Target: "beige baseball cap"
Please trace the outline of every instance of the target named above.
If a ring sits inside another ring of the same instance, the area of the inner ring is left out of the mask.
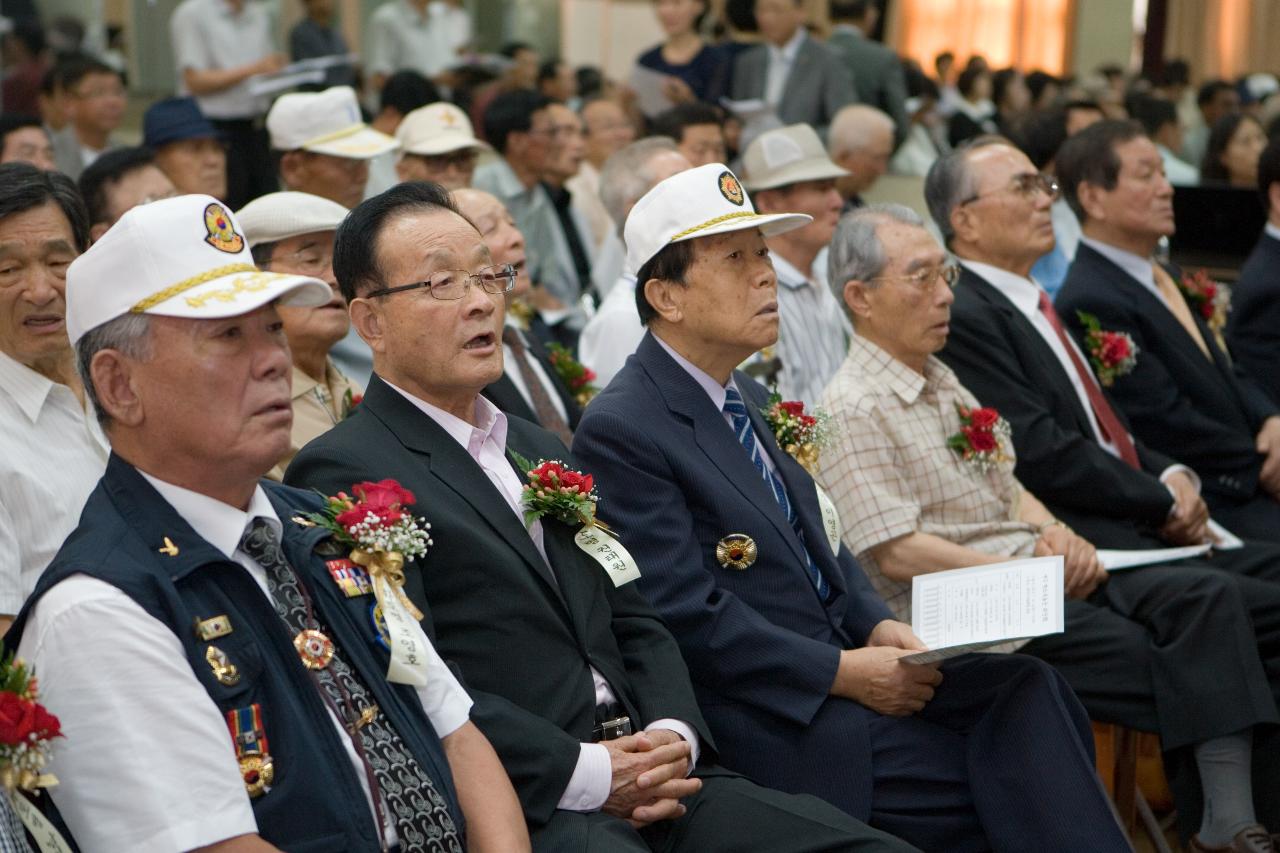
[[[471,123],[466,113],[455,105],[444,102],[436,102],[412,111],[405,116],[395,133],[403,153],[430,156],[440,155],[469,148],[491,152],[491,146],[475,137]]]
[[[809,124],[796,124],[764,132],[751,142],[743,156],[744,186],[751,191],[775,188],[805,181],[828,180],[845,176],[850,173],[831,161],[816,131]]]
[[[291,93],[280,96],[274,103],[267,115],[266,122],[272,148],[283,151],[303,150],[315,153],[350,159],[369,159],[397,148],[399,144],[394,138],[373,129],[363,122],[355,92],[350,86],[337,86],[320,92]]]
[[[242,227],[222,203],[208,195],[182,195],[131,208],[104,236],[70,264],[66,278],[66,324],[72,346],[88,332],[106,322],[131,313],[203,319],[218,319],[246,314],[270,302],[301,306],[319,306],[332,300],[332,290],[324,281],[306,276],[261,272],[254,264]]]
[[[270,243],[306,234],[336,230],[348,213],[347,208],[328,199],[307,193],[292,191],[283,191],[262,196],[252,201],[236,212],[236,217],[243,228],[243,233],[250,249],[261,243]]]
[[[636,203],[627,218],[624,228],[624,240],[627,252],[627,269],[634,274],[666,245],[690,239],[750,228],[759,228],[766,237],[799,228],[813,220],[811,216],[796,213],[758,214],[734,173],[725,164],[713,163],[680,172],[657,184]]]

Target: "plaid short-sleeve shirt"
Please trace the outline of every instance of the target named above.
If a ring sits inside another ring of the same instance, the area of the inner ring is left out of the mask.
[[[942,361],[930,356],[921,376],[877,346],[855,334],[845,360],[825,390],[822,405],[833,417],[837,434],[820,456],[820,480],[838,509],[844,543],[855,553],[874,585],[899,619],[910,622],[911,583],[889,579],[880,569],[870,551],[878,545],[911,533],[927,533],[981,552],[1015,557],[1031,555],[1037,536],[1033,525],[1015,520],[1022,488],[1013,474],[1013,447],[1004,448],[1010,460],[983,474],[947,446],[947,439],[962,428],[956,405],[972,408],[980,405]]]

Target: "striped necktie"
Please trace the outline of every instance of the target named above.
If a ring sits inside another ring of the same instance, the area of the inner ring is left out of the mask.
[[[723,411],[730,415],[734,431],[740,443],[748,453],[754,466],[770,487],[778,504],[804,547],[807,564],[806,568],[821,600],[825,602],[830,596],[829,585],[816,565],[808,551],[798,517],[781,480],[765,463],[762,452],[754,433],[744,400],[736,388],[727,388]]]

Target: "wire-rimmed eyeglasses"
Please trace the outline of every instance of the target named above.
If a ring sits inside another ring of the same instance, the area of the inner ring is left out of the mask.
[[[444,270],[434,273],[426,280],[408,284],[378,289],[367,294],[367,298],[382,297],[418,289],[425,289],[434,298],[441,300],[457,300],[463,298],[469,286],[474,285],[491,294],[500,294],[512,291],[517,274],[514,266],[507,264],[487,267],[473,274],[463,270]]]

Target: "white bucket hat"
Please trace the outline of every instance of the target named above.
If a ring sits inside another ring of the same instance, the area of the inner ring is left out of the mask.
[[[216,319],[243,315],[277,299],[285,305],[318,306],[332,300],[331,286],[313,277],[262,272],[255,266],[241,226],[219,201],[207,195],[185,195],[144,204],[130,210],[97,242],[69,265],[66,280],[66,319],[69,338],[73,346],[87,333],[104,323],[130,313],[204,319]]]
[[[752,192],[786,186],[806,181],[831,180],[851,174],[831,161],[818,135],[809,124],[796,124],[764,132],[751,142],[743,156],[744,186]]]

